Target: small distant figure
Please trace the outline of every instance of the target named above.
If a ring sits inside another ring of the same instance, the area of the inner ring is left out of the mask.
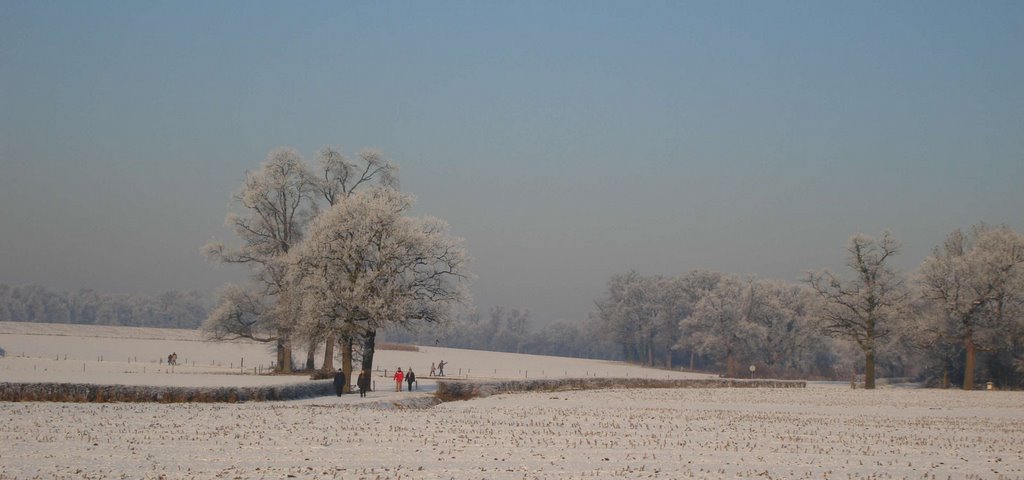
[[[365,397],[366,393],[369,389],[370,385],[370,376],[366,370],[362,370],[359,375],[357,381],[357,386],[359,390],[360,397]]]
[[[442,360],[438,363],[437,367],[437,372],[438,376],[444,376],[444,368],[446,364],[446,362]]]
[[[402,388],[402,384],[404,379],[404,374],[401,368],[398,368],[393,377],[396,383],[395,386],[395,391],[400,392]]]
[[[176,352],[171,352],[173,353],[168,355],[168,365],[177,365],[177,356]]]
[[[333,383],[336,394],[339,398],[341,396],[344,390],[345,382],[345,375],[342,369],[339,368],[337,372],[334,374]]]
[[[436,376],[436,364],[432,362],[431,366],[430,367],[430,371],[429,376],[432,377]]]
[[[411,367],[410,367],[407,372],[405,376],[405,380],[408,385],[407,391],[412,391],[413,385],[416,379],[415,375]]]

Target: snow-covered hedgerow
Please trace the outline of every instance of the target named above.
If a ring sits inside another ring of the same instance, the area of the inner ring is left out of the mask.
[[[718,379],[674,379],[612,378],[575,378],[569,379],[516,380],[492,382],[454,381],[438,381],[436,395],[444,401],[462,400],[504,393],[607,389],[689,388],[806,388],[806,381],[770,380]]]
[[[243,387],[186,387],[164,386],[110,385],[58,383],[0,383],[0,401],[45,401],[68,402],[146,402],[169,403],[199,402],[204,403],[224,402],[229,403],[253,401],[288,400],[333,395],[333,384],[329,381],[312,381],[299,384]]]

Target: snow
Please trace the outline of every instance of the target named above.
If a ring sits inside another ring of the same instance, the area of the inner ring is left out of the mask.
[[[0,478],[61,477],[90,478],[388,478],[544,478],[1024,478],[1024,392],[899,389],[851,390],[844,384],[812,384],[804,389],[628,389],[509,394],[430,406],[426,378],[420,392],[392,392],[386,379],[366,400],[353,395],[292,401],[233,404],[138,404],[0,403]],[[645,369],[605,362],[427,348],[420,352],[380,351],[381,364],[428,370],[430,361],[449,360],[449,372],[483,376],[487,369],[512,378],[525,369],[550,375],[579,372],[642,375]],[[9,354],[0,360],[0,381],[6,381],[26,361],[54,354],[41,334],[11,333],[0,324],[0,344]],[[60,347],[82,357],[71,363],[98,368],[97,350],[118,346],[129,352],[140,339],[123,338],[108,346],[101,337],[81,337]],[[175,346],[193,345],[194,350],[181,349],[199,361],[216,362],[221,345],[174,338]],[[178,378],[229,377],[225,374],[176,372],[124,374],[170,381]],[[149,366],[166,348],[138,361]],[[38,380],[59,372],[36,370]],[[233,375],[253,382],[262,376]],[[647,375],[672,375],[657,369]]]
[[[0,322],[0,347],[6,348],[7,356],[0,361],[0,382],[54,382],[170,386],[252,386],[295,383],[307,380],[307,376],[253,375],[253,368],[269,370],[273,357],[269,345],[253,342],[205,342],[198,332],[188,330]],[[419,347],[419,351],[376,350],[375,359],[376,377],[382,377],[398,368],[413,368],[421,385],[434,385],[428,377],[431,363],[446,362],[445,373],[452,378],[554,378],[598,376],[602,377],[701,378],[706,375],[643,368],[618,362],[502,353],[435,347]],[[179,365],[172,368],[166,365],[166,356],[173,352],[177,352]],[[296,359],[305,359],[305,352],[299,350],[294,353]]]

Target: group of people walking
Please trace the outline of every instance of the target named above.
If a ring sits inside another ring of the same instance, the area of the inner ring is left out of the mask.
[[[431,363],[430,374],[431,377],[436,376],[444,376],[444,368],[447,363],[443,360],[437,364]]]
[[[402,390],[402,386],[403,380],[408,383],[408,391],[412,391],[413,384],[416,380],[415,374],[410,366],[407,372],[403,372],[401,368],[399,367],[393,376],[396,386],[395,392],[399,392]]]
[[[413,387],[416,382],[416,376],[411,367],[407,371],[403,372],[399,367],[392,377],[395,382],[395,391],[398,392],[402,391],[402,382],[407,383],[407,391],[412,391]],[[371,375],[366,369],[359,373],[356,383],[360,396],[364,398],[371,385]],[[333,385],[337,396],[339,397],[343,394],[346,383],[346,376],[342,369],[338,369],[333,378]],[[431,364],[430,376],[444,376],[443,369],[446,364],[443,360],[437,364]]]
[[[363,369],[358,375],[356,384],[361,397],[366,397],[366,392],[370,390],[370,373]],[[337,396],[340,397],[344,391],[346,383],[346,378],[342,369],[338,369],[334,376],[333,381],[334,388]]]

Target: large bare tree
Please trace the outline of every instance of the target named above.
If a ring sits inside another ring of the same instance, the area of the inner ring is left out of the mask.
[[[808,273],[806,281],[818,296],[821,302],[817,313],[822,331],[830,336],[851,340],[857,344],[864,356],[865,388],[871,389],[875,387],[875,362],[879,341],[891,333],[907,303],[908,295],[903,279],[889,264],[892,257],[898,253],[901,245],[888,231],[883,231],[878,239],[862,234],[855,234],[848,240],[846,264],[854,273],[853,279],[845,280],[829,270]]]

